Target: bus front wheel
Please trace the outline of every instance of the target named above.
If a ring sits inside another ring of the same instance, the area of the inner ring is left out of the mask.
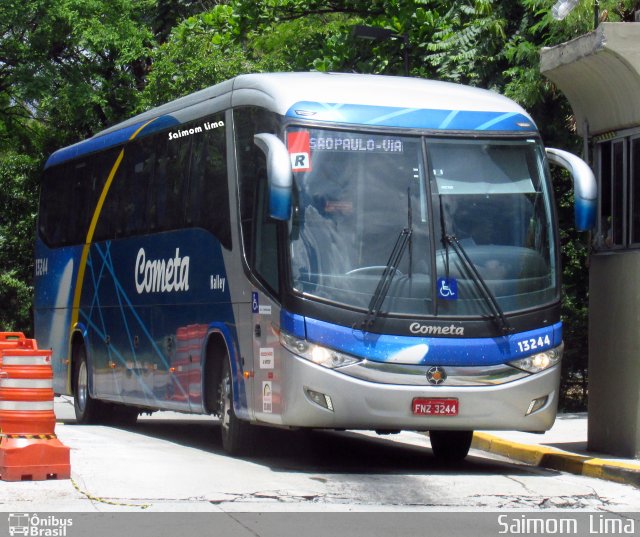
[[[89,372],[86,351],[84,344],[77,347],[74,363],[73,391],[74,395],[74,409],[76,417],[76,421],[81,424],[94,424],[99,422],[102,417],[102,403],[92,398],[89,392]]]
[[[219,411],[222,443],[223,449],[231,455],[237,455],[246,454],[249,450],[252,444],[252,440],[253,430],[251,425],[236,416],[233,406],[233,386],[230,363],[228,359],[225,359],[222,366],[222,372],[219,387],[219,403],[218,407]]]
[[[446,463],[452,463],[461,461],[466,457],[470,449],[473,436],[473,431],[449,431],[435,430],[429,432],[430,441],[433,453],[437,459]]]

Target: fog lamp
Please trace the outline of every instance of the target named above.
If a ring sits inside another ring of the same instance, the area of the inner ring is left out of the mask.
[[[305,393],[310,400],[320,406],[331,411],[334,411],[332,401],[330,396],[310,389],[308,388],[304,388]]]
[[[540,409],[546,404],[548,400],[548,396],[544,396],[533,400],[530,403],[526,413],[527,416]]]

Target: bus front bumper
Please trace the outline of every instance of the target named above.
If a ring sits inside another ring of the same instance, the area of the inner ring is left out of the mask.
[[[284,426],[341,429],[382,430],[518,430],[536,432],[546,431],[553,425],[557,411],[560,375],[560,363],[540,373],[525,376],[512,381],[495,385],[469,386],[426,385],[420,386],[374,382],[353,377],[315,364],[287,352],[286,373],[280,386],[281,413],[276,422]],[[413,401],[420,398],[457,399],[458,405],[457,415],[415,415]],[[272,422],[275,416],[258,415],[258,421]],[[532,404],[536,401],[544,403],[536,410],[531,412]]]

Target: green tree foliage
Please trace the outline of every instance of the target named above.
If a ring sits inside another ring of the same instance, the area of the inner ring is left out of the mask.
[[[15,330],[31,332],[31,278],[33,263],[33,239],[36,210],[34,193],[36,189],[35,179],[39,163],[38,159],[10,152],[4,154],[0,160],[0,206],[2,210],[0,214],[0,331]]]
[[[247,1],[216,5],[210,10],[187,18],[174,27],[163,44],[157,47],[152,55],[152,66],[139,108],[145,109],[244,73],[257,72],[305,70],[321,67],[324,60],[318,54],[327,51],[342,64],[349,48],[344,44],[344,35],[348,35],[355,19],[346,17],[345,9],[329,9],[327,2],[319,2],[309,11],[305,11],[303,2],[284,3],[277,11],[274,6],[262,7]]]
[[[225,80],[242,73],[258,70],[257,65],[247,58],[242,44],[239,39],[239,29],[233,8],[227,5],[216,5],[213,9],[190,17],[177,24],[168,35],[166,42],[156,48],[152,55],[152,68],[142,98],[140,108],[145,109]]]
[[[2,41],[0,64],[0,92],[9,98],[8,105],[0,111],[0,122],[12,125],[14,132],[24,128],[30,120],[36,120],[47,128],[46,135],[53,138],[42,143],[36,148],[47,150],[92,134],[98,129],[123,118],[129,114],[140,90],[145,84],[149,53],[153,45],[153,36],[146,22],[155,3],[151,0],[132,2],[125,0],[32,0],[24,2],[6,0],[0,4],[0,18]]]
[[[153,36],[148,27],[154,1],[144,0],[132,3],[127,0],[4,0],[0,5],[0,172],[2,209],[0,219],[0,328],[31,331],[30,315],[36,205],[38,193],[38,178],[47,154],[63,145],[74,142],[130,114],[136,104],[140,89],[144,86]]]

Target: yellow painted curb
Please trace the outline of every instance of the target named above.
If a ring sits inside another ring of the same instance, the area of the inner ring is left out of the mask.
[[[612,461],[575,454],[544,446],[523,444],[503,439],[486,433],[474,432],[472,447],[481,450],[500,455],[532,465],[616,482],[640,487],[640,463],[632,463],[621,461]]]

